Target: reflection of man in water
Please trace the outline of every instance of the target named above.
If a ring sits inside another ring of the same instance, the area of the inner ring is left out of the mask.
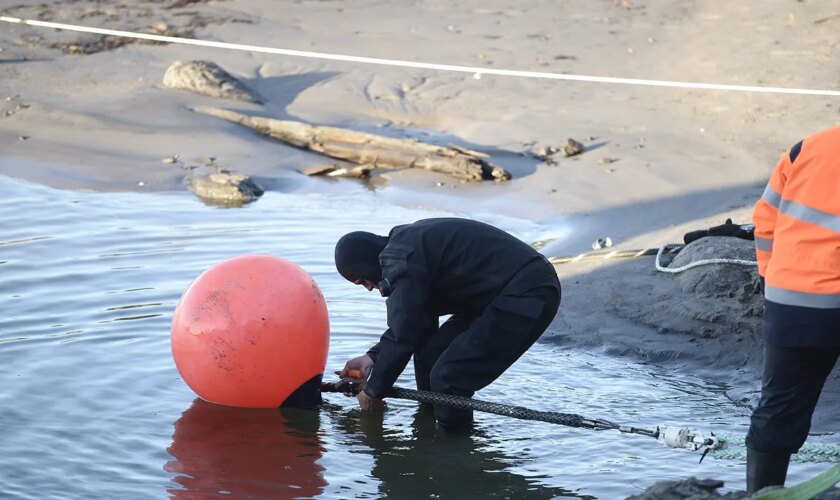
[[[541,485],[537,481],[505,470],[515,464],[516,460],[498,451],[498,443],[480,435],[480,431],[472,433],[448,433],[436,427],[434,413],[427,405],[421,405],[412,420],[410,437],[403,433],[394,433],[383,427],[381,413],[363,412],[354,416],[339,416],[335,421],[344,433],[358,436],[364,444],[371,448],[374,465],[370,473],[376,479],[380,481],[379,492],[381,498],[409,499],[442,498],[477,498],[543,499],[578,496],[562,488]]]
[[[317,412],[301,410],[242,409],[211,404],[197,398],[175,423],[172,445],[167,450],[174,458],[163,467],[166,471],[177,475],[172,479],[183,487],[167,489],[174,498],[306,498],[320,495],[327,484],[323,476],[324,468],[317,463],[325,452],[318,436],[319,416]]]
[[[560,285],[554,267],[533,248],[505,232],[489,225],[465,219],[440,218],[424,220],[393,228],[387,237],[361,232],[350,233],[341,238],[335,248],[336,267],[344,278],[369,290],[376,288],[386,297],[388,326],[379,343],[363,355],[348,361],[341,373],[345,377],[349,370],[361,370],[369,380],[359,399],[362,409],[381,407],[381,402],[413,356],[417,389],[469,397],[495,380],[536,341],[554,318],[560,302]],[[448,428],[468,427],[472,421],[472,412],[440,406],[435,408],[438,422]],[[446,315],[452,316],[440,326],[439,318]]]

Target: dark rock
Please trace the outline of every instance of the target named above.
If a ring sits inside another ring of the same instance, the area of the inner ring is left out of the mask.
[[[627,497],[628,500],[696,500],[718,499],[735,500],[750,498],[745,491],[731,492],[721,495],[716,490],[724,485],[724,481],[705,479],[698,480],[692,477],[684,480],[666,481],[660,481],[649,487],[642,494]]]
[[[682,272],[676,275],[681,287],[685,291],[699,294],[708,297],[718,297],[723,300],[734,299],[747,306],[750,312],[760,314],[762,299],[760,295],[757,266],[722,263],[699,266]],[[746,261],[755,261],[755,250],[753,241],[734,237],[708,236],[697,240],[685,246],[673,259],[667,267],[678,268],[698,261],[714,259],[732,259]]]

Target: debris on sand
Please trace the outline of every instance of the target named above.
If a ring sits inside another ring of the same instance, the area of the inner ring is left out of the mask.
[[[263,102],[260,97],[236,78],[216,64],[208,61],[195,60],[197,61],[177,61],[170,65],[163,78],[163,86],[175,89],[189,90],[201,94],[211,96],[257,103]]]
[[[463,181],[478,181],[487,180],[504,181],[511,178],[511,174],[502,168],[487,161],[484,154],[473,152],[465,148],[456,148],[433,145],[410,139],[399,139],[336,127],[318,126],[296,121],[274,119],[266,117],[248,115],[218,108],[204,107],[194,111],[238,123],[289,145],[323,154],[339,160],[373,168],[394,170],[412,168],[423,169],[446,174]]]
[[[346,177],[349,178],[369,178],[374,166],[370,165],[361,165],[353,167],[343,166],[336,164],[328,164],[309,168],[302,171],[305,175],[310,176]]]
[[[94,36],[84,40],[79,41],[54,43],[47,45],[51,48],[59,49],[63,50],[65,54],[72,55],[88,55],[111,50],[134,44],[164,45],[168,42],[121,37],[105,35],[106,36]],[[145,33],[156,35],[184,38],[192,38],[192,33],[187,30],[171,27],[167,24],[163,22],[158,22],[138,31]]]
[[[555,166],[559,164],[553,157],[560,149],[550,145],[549,145],[538,148],[535,153],[534,151],[532,154],[535,158],[541,160],[540,166]]]
[[[604,237],[596,240],[592,245],[592,250],[598,250],[612,247],[613,243],[610,237]]]

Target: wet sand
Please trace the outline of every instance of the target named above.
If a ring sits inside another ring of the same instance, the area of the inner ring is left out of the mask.
[[[588,250],[595,239],[609,235],[618,248],[649,248],[680,240],[685,232],[720,224],[727,216],[745,224],[780,153],[809,133],[840,123],[840,102],[835,98],[695,91],[532,80],[371,66],[173,45],[98,43],[93,36],[2,23],[0,39],[0,174],[67,189],[102,191],[185,191],[185,177],[192,172],[222,168],[252,176],[268,191],[307,192],[377,189],[383,199],[396,204],[436,208],[481,218],[512,217],[538,223],[561,238],[543,248],[547,255],[568,255]],[[836,89],[840,83],[830,56],[838,50],[840,18],[830,4],[775,1],[749,4],[715,1],[685,6],[666,1],[466,2],[379,2],[303,1],[279,5],[269,0],[203,2],[138,1],[127,7],[113,1],[26,1],[0,8],[0,14],[128,30],[141,30],[163,22],[167,31],[205,39],[295,49],[452,64],[610,76],[738,84]],[[669,334],[666,304],[693,300],[679,292],[672,278],[656,274],[649,258],[612,264],[571,264],[558,267],[564,287],[563,305],[553,328],[553,341],[647,359],[729,382],[732,399],[754,405],[762,354],[754,333],[706,340],[685,331]],[[328,162],[323,157],[275,143],[238,126],[190,111],[204,105],[448,144],[453,142],[485,153],[515,176],[510,182],[463,184],[441,175],[418,171],[384,172],[373,185],[304,177],[298,171]],[[161,87],[162,74],[173,61],[195,59],[215,61],[266,98],[264,105],[221,100]],[[837,429],[840,376],[835,370],[815,420],[815,431]],[[571,136],[587,146],[583,154],[547,165],[530,154],[546,146],[560,146]],[[179,154],[178,164],[162,162]]]

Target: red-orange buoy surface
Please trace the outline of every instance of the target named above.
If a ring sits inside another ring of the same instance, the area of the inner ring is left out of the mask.
[[[200,275],[185,291],[173,315],[171,343],[176,366],[187,384],[204,400],[225,405],[256,408],[277,408],[293,392],[305,382],[324,371],[329,343],[329,321],[325,301],[315,281],[300,267],[284,259],[267,255],[243,255],[216,264]]]

